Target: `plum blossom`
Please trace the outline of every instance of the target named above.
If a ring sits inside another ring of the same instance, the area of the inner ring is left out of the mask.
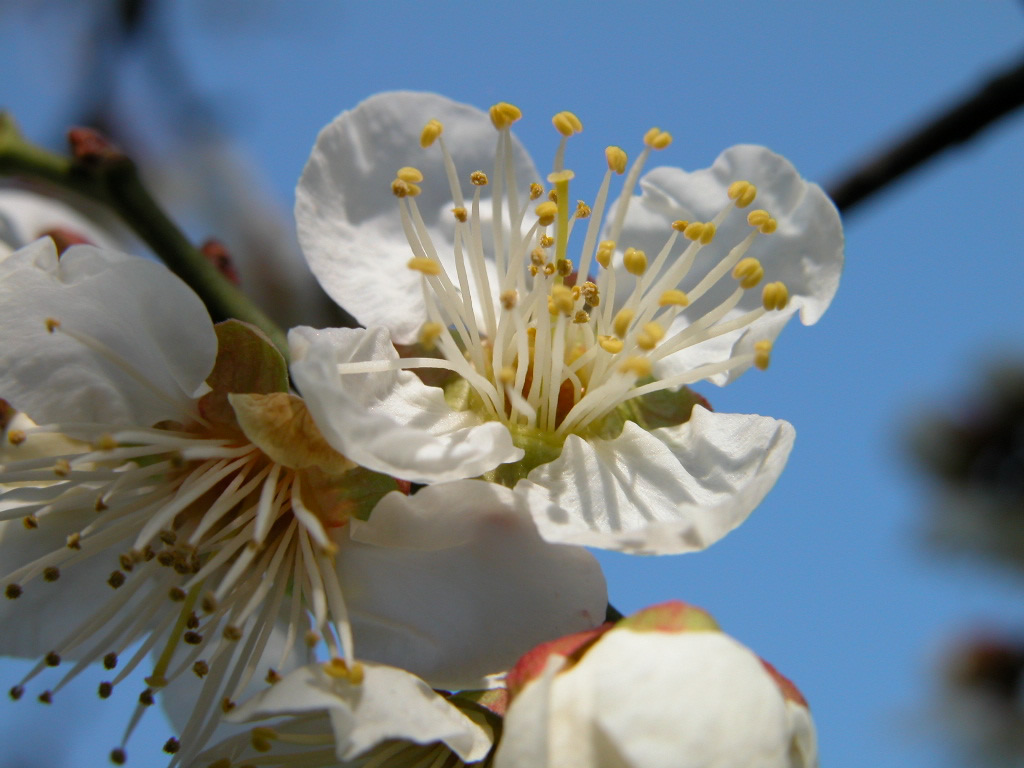
[[[327,292],[364,324],[367,330],[292,330],[293,375],[330,445],[362,465],[423,484],[480,476],[514,488],[548,540],[648,553],[683,552],[706,547],[740,524],[771,488],[786,462],[795,434],[789,423],[764,417],[713,413],[687,386],[706,379],[722,385],[752,366],[767,368],[774,339],[792,315],[811,325],[824,313],[839,283],[843,240],[837,211],[818,186],[802,180],[787,160],[760,146],[731,147],[705,172],[662,167],[640,177],[650,153],[669,146],[671,135],[652,128],[632,166],[621,147],[607,148],[605,178],[592,202],[571,202],[573,172],[565,166],[567,140],[583,128],[577,116],[563,111],[552,120],[561,137],[551,174],[542,177],[509,129],[521,112],[505,102],[485,113],[431,94],[393,93],[374,96],[323,129],[297,188],[298,235],[312,269]],[[609,204],[611,178],[626,175],[619,199]],[[584,240],[574,261],[569,246],[574,230]],[[392,345],[415,345],[402,357]]]
[[[512,696],[494,763],[495,768],[541,768],[570,765],[585,768],[813,768],[818,765],[816,733],[806,702],[794,685],[743,645],[722,633],[708,613],[682,603],[672,602],[646,609],[610,627],[582,633],[543,645],[523,657],[508,676]]]
[[[582,549],[547,545],[507,490],[471,480],[407,498],[395,480],[358,467],[326,442],[301,399],[289,391],[285,360],[259,332],[234,320],[214,327],[197,295],[159,264],[88,246],[73,246],[58,258],[53,241],[42,238],[0,261],[0,325],[8,342],[0,352],[0,395],[24,415],[6,428],[0,459],[0,566],[3,588],[1,653],[43,658],[10,692],[16,700],[46,670],[73,662],[58,682],[38,695],[46,703],[92,662],[102,662],[113,677],[98,688],[103,699],[151,654],[152,668],[139,699],[140,713],[171,683],[192,679],[195,689],[180,735],[164,748],[186,765],[212,736],[222,712],[229,712],[257,680],[272,684],[319,645],[358,682],[364,660],[400,664],[436,686],[478,687],[510,665],[524,648],[551,636],[597,624],[607,603],[604,581],[595,560]],[[455,578],[473,582],[453,598]],[[125,761],[125,743],[110,755],[115,762]],[[383,497],[379,515],[370,510]]]

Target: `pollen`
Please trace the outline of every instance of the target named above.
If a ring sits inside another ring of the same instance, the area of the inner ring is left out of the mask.
[[[744,208],[750,205],[755,199],[757,192],[757,187],[748,181],[740,180],[732,183],[728,189],[728,196],[733,201],[737,208]]]
[[[411,196],[411,185],[403,180],[397,178],[391,182],[391,189],[392,193],[395,197],[402,198],[409,196]]]
[[[573,113],[569,111],[563,111],[556,114],[552,119],[553,125],[560,134],[566,137],[582,132],[583,128],[582,124],[578,117]]]
[[[577,201],[577,206],[574,216],[578,219],[585,219],[590,218],[592,211],[591,207],[581,200]]]
[[[440,137],[443,132],[443,125],[438,119],[431,119],[425,125],[421,133],[420,140],[420,144],[422,148],[429,148]]]
[[[754,365],[761,370],[766,370],[769,366],[773,343],[771,340],[761,340],[754,343]]]
[[[544,189],[542,185],[536,182],[532,182],[530,185],[530,190],[529,194],[530,200],[535,200],[539,198],[543,195]]]
[[[633,375],[640,379],[651,375],[652,369],[652,363],[648,358],[644,357],[635,356],[628,358],[621,363],[619,367],[620,372]]]
[[[784,283],[777,281],[765,285],[762,293],[763,305],[766,310],[779,310],[783,309],[787,306],[789,298],[788,290]]]
[[[426,322],[421,328],[419,336],[419,341],[422,346],[428,349],[433,349],[436,345],[436,343],[442,334],[443,328],[439,323],[433,322]]]
[[[644,251],[633,248],[627,248],[623,257],[623,264],[628,272],[635,276],[641,276],[646,272],[647,266],[647,259]]]
[[[609,170],[620,175],[625,173],[628,161],[628,155],[624,150],[617,146],[608,146],[605,151],[605,155]]]
[[[668,132],[662,131],[655,126],[645,133],[644,138],[644,145],[652,149],[659,150],[667,148],[672,143],[672,136]]]
[[[470,182],[475,186],[486,186],[489,182],[488,176],[485,172],[477,170],[470,174]]]
[[[596,284],[590,281],[585,281],[581,287],[581,294],[586,304],[593,308],[600,305],[600,297],[599,290]]]
[[[421,183],[424,179],[422,172],[417,168],[409,166],[406,166],[399,169],[396,174],[397,178],[408,183],[417,184]]]
[[[468,218],[468,213],[466,208],[460,206],[452,209],[452,212],[455,219],[461,223],[467,222]]]
[[[625,308],[618,311],[615,316],[612,324],[615,335],[620,339],[624,339],[635,316],[635,311]]]
[[[407,264],[407,267],[415,271],[418,271],[426,275],[436,276],[440,274],[442,270],[441,265],[437,262],[425,257],[412,257]]]
[[[689,305],[690,301],[686,293],[678,289],[671,289],[663,292],[659,298],[659,306],[674,306],[685,307]]]
[[[752,257],[748,257],[743,259],[734,267],[732,275],[739,283],[743,289],[749,289],[754,287],[759,284],[764,275],[764,269],[758,260]]]
[[[508,127],[523,117],[520,109],[514,105],[504,102],[500,102],[489,108],[489,114],[493,125],[500,130]]]

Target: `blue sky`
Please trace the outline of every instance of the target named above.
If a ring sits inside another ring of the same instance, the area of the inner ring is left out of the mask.
[[[934,554],[921,541],[926,496],[902,452],[903,429],[926,407],[953,408],[991,360],[1024,353],[1024,261],[1020,250],[1021,180],[1024,176],[1024,115],[1018,114],[877,196],[847,219],[847,266],[836,301],[818,326],[786,329],[767,374],[746,376],[726,389],[704,388],[717,411],[761,413],[787,419],[797,427],[797,446],[779,484],[746,524],[707,552],[688,556],[644,559],[602,554],[613,602],[625,612],[668,598],[683,598],[710,610],[728,631],[769,659],[802,688],[817,719],[823,764],[833,768],[941,766],[941,730],[930,717],[932,676],[944,642],[973,624],[1019,623],[1020,582],[995,569]],[[168,29],[193,81],[263,175],[287,222],[296,181],[318,130],[336,114],[381,89],[428,89],[483,107],[501,99],[518,104],[526,115],[517,133],[543,169],[557,146],[548,118],[561,109],[575,110],[586,127],[569,148],[579,190],[596,189],[605,144],[635,145],[652,124],[673,132],[675,143],[656,160],[688,168],[706,167],[726,145],[759,142],[787,156],[806,177],[823,182],[1017,56],[1024,40],[1024,6],[1008,0],[828,3],[807,1],[717,3],[383,3],[226,1],[214,5],[183,1],[170,4]],[[52,43],[76,39],[74,13],[41,12],[15,1],[0,13],[0,102],[13,111],[28,136],[50,141],[68,116],[76,46]],[[37,765],[90,765],[118,740],[133,697],[99,704],[88,680],[47,710],[33,701],[0,702],[4,746],[33,728],[25,751]],[[160,764],[153,753],[169,734],[154,711],[132,750],[136,765]],[[154,111],[134,115],[140,130],[155,129],[164,116]],[[0,666],[0,678],[16,682],[21,666]],[[125,73],[129,88],[146,76],[142,70]],[[51,737],[68,730],[66,745]]]

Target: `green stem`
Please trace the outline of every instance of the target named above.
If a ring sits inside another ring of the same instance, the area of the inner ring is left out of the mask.
[[[142,183],[133,160],[117,151],[93,163],[81,162],[52,153],[25,140],[9,115],[0,112],[0,175],[43,180],[108,206],[146,243],[161,260],[200,296],[215,322],[235,317],[262,329],[287,359],[288,349],[285,333],[240,290],[223,276],[219,271],[187,238],[162,209]]]

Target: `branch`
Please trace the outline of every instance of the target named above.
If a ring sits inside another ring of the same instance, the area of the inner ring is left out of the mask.
[[[981,130],[1024,104],[1024,59],[992,77],[975,92],[934,117],[908,136],[864,161],[826,186],[827,192],[841,211],[847,213],[859,203],[919,165],[948,148],[968,140]]]
[[[141,182],[134,162],[95,132],[85,129],[73,129],[68,135],[73,150],[70,159],[53,153],[24,140],[10,115],[0,113],[0,175],[4,175],[43,180],[108,206],[146,243],[161,260],[200,296],[215,322],[230,318],[235,318],[255,325],[265,332],[287,358],[288,348],[285,333],[219,271],[170,219]]]

